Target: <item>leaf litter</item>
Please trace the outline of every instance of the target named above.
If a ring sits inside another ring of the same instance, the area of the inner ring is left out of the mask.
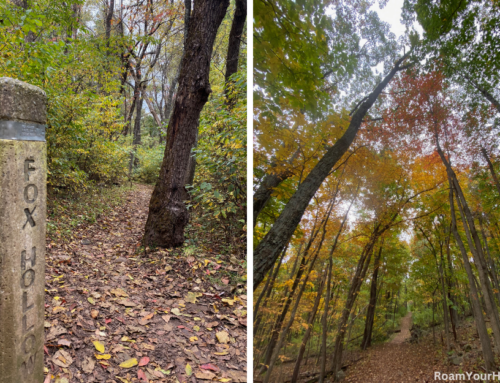
[[[234,278],[228,278],[227,271],[234,272],[235,256],[231,255],[226,259],[215,251],[205,250],[186,256],[181,251],[149,250],[145,253],[139,246],[147,216],[151,187],[138,185],[125,196],[127,202],[115,207],[92,224],[78,225],[70,236],[47,240],[45,314],[45,382],[93,382],[114,383],[219,381],[224,382],[246,382],[246,287]],[[244,276],[243,262],[238,262],[237,275]]]

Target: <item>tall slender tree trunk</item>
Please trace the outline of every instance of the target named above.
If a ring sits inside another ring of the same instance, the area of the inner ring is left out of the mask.
[[[466,73],[462,72],[462,75],[480,92],[500,113],[500,101],[499,101],[485,88],[470,78]]]
[[[495,185],[500,196],[500,183],[492,163],[485,148],[483,147],[481,147],[481,152],[488,165],[490,172],[495,183]]]
[[[449,179],[450,191],[449,196],[452,224],[451,230],[455,238],[456,243],[460,250],[463,260],[464,265],[469,281],[470,301],[480,341],[487,371],[492,371],[495,367],[495,362],[493,353],[482,310],[480,304],[478,292],[476,287],[473,273],[465,247],[458,231],[457,227],[454,203],[453,195],[454,193],[454,186],[450,177]]]
[[[305,250],[297,273],[295,277],[294,282],[285,302],[284,306],[281,313],[277,318],[272,330],[269,342],[266,349],[263,364],[257,375],[264,373],[267,370],[273,356],[274,351],[280,335],[280,332],[289,309],[296,290],[299,284],[308,262],[310,262],[308,255],[312,245],[321,229],[323,226],[323,236],[324,234],[324,228],[327,222],[333,207],[333,200],[328,207],[328,211],[317,230],[312,233]],[[317,254],[316,251],[311,256],[313,260]],[[324,235],[322,239],[324,239]]]
[[[167,143],[158,181],[151,197],[143,242],[144,246],[179,247],[184,243],[184,230],[189,218],[188,212],[184,202],[188,196],[185,186],[186,174],[192,147],[195,143],[201,110],[207,101],[211,91],[209,80],[210,64],[214,41],[219,27],[224,17],[230,0],[195,0],[194,9],[189,20],[189,27],[185,47],[185,52],[182,61],[178,92],[175,102],[175,106],[169,122],[167,134]]]
[[[365,328],[361,344],[361,348],[364,350],[371,346],[371,341],[373,328],[376,309],[377,293],[377,285],[378,275],[383,246],[383,241],[380,246],[379,251],[377,255],[374,260],[374,267],[371,284],[370,293],[369,304],[366,317]]]
[[[247,16],[247,4],[246,0],[235,0],[236,5],[231,29],[229,37],[228,48],[226,59],[225,88],[225,94],[227,94],[231,76],[238,71],[241,41]],[[227,99],[227,103],[231,106],[231,101]]]
[[[483,238],[485,250],[486,250],[487,258],[489,264],[488,271],[491,278],[495,287],[498,304],[500,304],[500,288],[496,266],[494,261],[491,255],[489,247],[487,238],[484,230],[482,217],[479,217],[480,230]]]
[[[487,267],[480,240],[476,230],[474,220],[470,211],[455,173],[445,156],[440,146],[438,136],[436,131],[435,138],[438,153],[442,161],[446,168],[447,173],[454,187],[454,192],[457,197],[457,206],[459,210],[468,241],[470,249],[474,257],[475,263],[477,268],[485,303],[486,310],[493,331],[496,350],[500,353],[500,320],[497,307],[494,298],[493,293],[487,273]]]
[[[409,56],[407,54],[396,62],[394,67],[382,81],[363,101],[353,115],[349,126],[343,135],[325,154],[307,176],[290,199],[271,229],[254,250],[254,289],[257,288],[279,255],[280,251],[292,236],[304,213],[310,201],[335,164],[342,158],[354,140],[365,115],[374,103],[380,94],[396,73],[406,67],[400,65]]]
[[[114,12],[115,0],[109,0],[108,6],[107,7],[107,11],[105,21],[105,30],[106,48],[109,48],[110,43],[111,29],[111,25],[113,17]]]
[[[259,296],[256,302],[254,309],[254,338],[257,333],[258,329],[259,329],[262,318],[262,313],[260,307],[262,300],[264,299],[264,307],[266,306],[270,295],[273,289],[276,278],[281,267],[282,262],[285,255],[288,247],[286,247],[283,251],[280,259],[277,265],[273,265],[276,269],[275,271],[271,270],[271,275],[269,275],[268,280],[265,287]]]
[[[340,370],[342,361],[343,347],[344,339],[349,318],[363,280],[369,265],[373,250],[373,247],[378,236],[378,230],[376,228],[369,241],[365,246],[357,265],[348,293],[343,311],[337,327],[337,334],[335,340],[332,368],[333,374],[333,379],[336,380],[336,373]]]
[[[263,383],[268,383],[271,376],[272,370],[279,356],[279,352],[288,333],[294,321],[298,307],[299,305],[310,275],[314,267],[316,260],[323,245],[326,233],[326,223],[328,220],[331,210],[331,208],[327,215],[323,229],[323,233],[318,247],[315,251],[312,259],[309,264],[309,267],[306,274],[303,282],[299,291],[293,308],[289,319],[285,326],[281,329],[278,340],[275,346],[268,364],[269,366],[265,376],[264,375]]]
[[[298,355],[295,364],[291,380],[291,383],[297,383],[299,375],[301,363],[308,343],[313,330],[313,325],[319,306],[321,299],[322,293],[325,283],[324,277],[319,286],[312,310],[311,311],[308,316],[307,325],[307,329],[302,340]]]
[[[321,337],[320,360],[320,374],[318,380],[319,383],[323,383],[324,381],[326,366],[326,345],[328,329],[328,320],[329,304],[331,295],[332,283],[333,264],[332,257],[329,257],[329,261],[327,286],[327,290],[324,303],[324,311],[321,319],[322,329]]]

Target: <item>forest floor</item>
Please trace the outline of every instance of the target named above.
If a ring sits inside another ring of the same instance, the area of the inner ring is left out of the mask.
[[[450,332],[452,351],[448,354],[444,349],[443,328],[438,326],[434,328],[435,339],[432,329],[427,329],[424,335],[420,337],[418,343],[409,343],[410,331],[412,324],[412,314],[408,313],[402,320],[399,332],[385,343],[376,344],[365,351],[354,349],[344,352],[343,365],[346,376],[343,382],[356,383],[426,383],[447,381],[452,382],[457,380],[434,380],[434,373],[439,372],[443,374],[455,374],[468,372],[479,373],[484,373],[481,348],[474,322],[469,318],[463,319],[457,327],[457,341]],[[289,383],[291,378],[295,362],[292,359],[276,367],[270,380],[276,383]],[[318,371],[317,356],[307,358],[306,364],[302,366],[299,382],[304,383],[317,381]],[[327,376],[326,382],[331,382],[331,376]]]
[[[45,383],[102,382],[111,383],[152,382],[192,382],[214,380],[222,382],[246,382],[246,361],[247,353],[246,318],[247,303],[245,259],[230,254],[222,255],[211,248],[188,252],[181,250],[169,251],[159,249],[145,253],[140,247],[152,187],[136,185],[126,190],[122,190],[108,201],[105,196],[95,195],[87,201],[63,202],[55,208],[49,204],[46,264],[45,329]],[[97,214],[90,205],[101,203],[102,210]]]

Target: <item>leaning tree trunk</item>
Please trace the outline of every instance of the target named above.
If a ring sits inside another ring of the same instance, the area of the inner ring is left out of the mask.
[[[166,147],[158,181],[153,192],[150,202],[148,219],[146,224],[143,242],[144,246],[179,247],[184,243],[184,229],[187,224],[189,216],[184,202],[188,196],[185,187],[186,174],[192,147],[195,143],[201,110],[207,101],[211,91],[209,80],[210,64],[214,41],[219,27],[223,19],[229,4],[229,0],[195,0],[193,13],[190,17],[188,32],[181,68],[178,91],[173,112],[168,125]]]
[[[254,290],[258,287],[271,267],[278,257],[281,250],[292,236],[304,213],[310,201],[334,166],[346,152],[354,140],[365,115],[374,103],[380,94],[396,73],[406,68],[400,64],[410,55],[406,54],[396,62],[394,67],[389,73],[362,102],[354,113],[346,131],[318,162],[295,192],[270,230],[255,249],[254,254]]]

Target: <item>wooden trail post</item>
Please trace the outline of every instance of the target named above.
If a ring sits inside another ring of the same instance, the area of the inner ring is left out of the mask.
[[[41,89],[23,82],[1,76],[0,81],[0,383],[42,383],[44,379],[43,371],[45,251],[46,217],[46,149],[45,134],[46,112],[46,95]]]

